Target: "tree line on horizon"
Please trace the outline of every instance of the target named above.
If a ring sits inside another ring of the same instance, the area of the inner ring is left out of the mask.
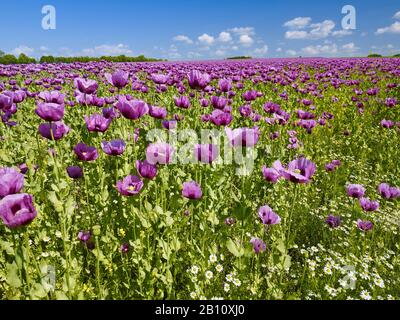
[[[23,64],[46,63],[58,63],[89,62],[107,61],[110,62],[149,62],[168,61],[164,59],[147,58],[143,54],[136,57],[131,57],[123,55],[115,56],[111,56],[91,57],[87,56],[73,57],[55,57],[50,55],[48,56],[42,56],[38,61],[34,58],[30,57],[23,53],[22,53],[17,57],[11,54],[6,54],[0,50],[0,64],[8,65],[9,64]],[[226,60],[247,59],[252,59],[252,57],[246,56],[239,56],[235,57],[230,57]],[[385,56],[378,54],[373,53],[367,56],[371,58],[376,58],[385,57]],[[399,58],[400,54],[394,54],[396,55],[386,57],[392,57]]]

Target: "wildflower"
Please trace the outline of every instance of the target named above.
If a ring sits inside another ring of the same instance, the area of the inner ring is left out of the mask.
[[[140,193],[140,192],[143,187],[143,182],[139,177],[130,175],[121,180],[118,181],[116,187],[119,193],[124,196],[134,196]]]
[[[270,207],[266,205],[260,208],[259,207],[258,214],[264,225],[274,225],[279,224],[281,220],[280,216],[275,213]]]
[[[186,182],[183,184],[182,195],[184,197],[193,200],[197,200],[201,198],[202,196],[202,192],[201,187],[194,181],[190,181],[192,182]]]

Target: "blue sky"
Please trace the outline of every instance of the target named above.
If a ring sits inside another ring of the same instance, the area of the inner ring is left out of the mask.
[[[30,0],[1,2],[2,16],[0,20],[0,50],[16,54],[23,52],[36,58],[47,54],[68,56],[75,55],[88,55],[92,56],[125,54],[130,55],[144,54],[148,56],[176,60],[193,60],[223,58],[230,56],[247,55],[258,57],[327,56],[340,56],[363,55],[373,52],[388,54],[400,53],[400,0],[392,0],[305,1],[285,0],[255,1],[221,0],[217,1],[205,0],[137,1],[71,0],[67,1],[49,0],[44,1]],[[342,30],[341,20],[345,15],[341,13],[343,5],[352,5],[356,10],[356,30]],[[41,24],[44,16],[41,12],[43,5],[52,5],[56,10],[56,30],[43,30]]]

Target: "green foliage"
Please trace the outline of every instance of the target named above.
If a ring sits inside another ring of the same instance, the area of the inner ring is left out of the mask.
[[[90,62],[106,61],[111,62],[147,62],[164,61],[157,59],[151,58],[147,58],[143,55],[135,57],[130,57],[123,55],[118,56],[103,56],[98,58],[94,57],[60,57],[46,56],[42,56],[39,63],[64,63],[83,62],[81,63]]]
[[[371,58],[379,58],[383,57],[383,56],[379,54],[373,53],[374,54],[369,54],[368,57]]]
[[[235,57],[231,57],[225,58],[228,60],[243,60],[252,59],[252,57],[250,56],[233,56]]]

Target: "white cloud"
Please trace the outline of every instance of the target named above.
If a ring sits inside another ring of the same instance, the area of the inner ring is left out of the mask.
[[[218,40],[222,42],[228,42],[232,41],[232,37],[230,33],[224,31],[219,34],[219,36]]]
[[[378,35],[386,33],[389,33],[400,34],[400,22],[398,21],[397,21],[391,25],[392,26],[377,29],[377,31],[375,33]]]
[[[309,34],[312,39],[319,39],[328,37],[334,28],[335,27],[335,23],[330,20],[326,20],[321,23],[317,23],[313,24],[310,26],[312,30],[311,30]]]
[[[398,11],[394,16],[393,18],[395,19],[399,19],[400,21],[400,11]]]
[[[33,54],[35,50],[34,49],[29,47],[25,45],[20,45],[20,46],[12,50],[10,53],[14,55],[18,56],[22,53],[29,56]]]
[[[332,36],[337,37],[341,37],[345,36],[352,35],[352,31],[343,29],[344,30],[340,30],[332,32]]]
[[[179,42],[184,42],[188,44],[192,44],[193,42],[188,36],[182,35],[178,35],[174,37],[173,40]]]
[[[254,42],[254,41],[249,35],[245,34],[244,34],[242,35],[241,35],[239,40],[240,44],[244,45],[245,46],[251,46]]]
[[[297,54],[298,53],[294,50],[290,49],[286,51],[286,54],[292,56],[296,56]]]
[[[45,46],[40,46],[39,50],[43,52],[48,51],[49,51],[49,48]]]
[[[342,46],[341,48],[344,53],[354,53],[358,51],[359,49],[353,42],[351,43],[349,43]]]
[[[309,36],[308,32],[304,31],[299,31],[295,30],[297,31],[287,31],[285,34],[285,38],[288,39],[307,39]]]
[[[277,47],[276,52],[282,52],[282,48],[278,48]]]
[[[264,45],[264,46],[260,48],[256,48],[254,51],[254,54],[257,56],[262,56],[266,54],[267,54],[269,49],[267,45]]]
[[[204,33],[204,34],[198,37],[198,39],[201,43],[209,45],[213,44],[215,40],[213,36],[207,35],[209,34]]]
[[[215,53],[216,55],[220,57],[226,55],[226,51],[222,50],[223,49],[218,49]]]
[[[309,25],[310,24],[312,19],[309,17],[298,17],[296,18],[291,20],[284,23],[284,26],[291,29],[302,29]]]
[[[237,46],[232,46],[231,50],[232,49],[234,51],[240,50],[239,49],[239,47]]]
[[[241,36],[242,35],[246,35],[250,36],[255,35],[255,32],[253,27],[236,27],[228,30],[228,31],[232,32]]]
[[[95,56],[101,56],[106,55],[104,56],[123,55],[129,55],[133,54],[133,52],[129,47],[128,45],[122,44],[112,45],[104,44],[102,45],[96,46],[92,48],[87,48],[82,50],[82,54],[84,55]]]
[[[313,45],[305,47],[301,49],[301,53],[307,56],[326,55],[332,55],[337,53],[338,51],[336,44],[332,44],[332,45],[327,44],[325,45]]]

